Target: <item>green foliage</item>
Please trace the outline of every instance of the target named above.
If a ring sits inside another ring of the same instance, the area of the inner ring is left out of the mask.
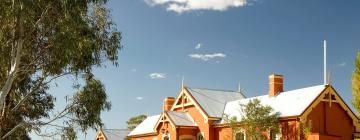
[[[236,133],[237,132],[241,130],[241,126],[240,128],[239,123],[237,120],[237,117],[235,116],[230,116],[226,114],[224,114],[223,117],[224,122],[229,126],[227,127],[230,127],[232,131],[232,134],[235,135]]]
[[[70,109],[70,113],[75,117],[79,119],[72,120],[74,121],[82,127],[80,128],[84,131],[90,128],[96,129],[97,126],[102,126],[100,115],[101,111],[106,110],[110,110],[111,106],[111,103],[107,101],[107,97],[104,86],[102,84],[99,80],[93,79],[93,77],[89,75],[86,79],[86,83],[84,87],[77,93],[74,96],[72,106]]]
[[[65,140],[76,140],[77,138],[76,133],[73,127],[65,127],[63,130],[63,134],[62,139]]]
[[[273,131],[271,132],[279,133],[279,114],[278,112],[274,113],[274,109],[269,106],[265,106],[261,104],[260,100],[256,99],[252,99],[254,100],[250,100],[246,105],[241,104],[241,110],[242,117],[240,122],[236,121],[236,117],[232,117],[226,116],[224,118],[225,122],[227,122],[228,126],[233,129],[233,133],[241,129],[244,130],[247,136],[252,136],[253,139],[263,139],[265,138],[263,134],[263,132],[268,132]]]
[[[40,128],[45,125],[48,125],[61,118],[68,118],[62,121],[67,123],[71,123],[72,130],[76,130],[78,126],[83,132],[90,128],[96,128],[102,126],[99,112],[110,109],[110,104],[107,100],[106,92],[103,85],[100,81],[93,78],[92,68],[104,66],[104,62],[108,61],[116,67],[118,58],[118,52],[121,48],[121,33],[117,31],[110,17],[109,12],[105,5],[107,0],[17,0],[3,0],[0,5],[0,94],[5,100],[0,99],[1,103],[0,130],[0,139],[30,139],[27,135],[30,131],[40,132]],[[50,84],[55,79],[64,76],[70,77],[75,80],[68,80],[75,85],[73,90],[79,90],[68,100],[66,108],[61,111],[55,111],[54,108],[55,97],[48,91]],[[22,123],[27,124],[18,127]],[[85,84],[80,84],[83,80]],[[17,131],[12,131],[15,127]],[[55,115],[54,112],[60,112]],[[11,135],[7,135],[10,131]]]
[[[360,113],[360,51],[358,51],[357,56],[355,60],[355,68],[353,72],[352,79],[352,87],[353,103],[352,101],[354,108],[358,111],[356,112]]]
[[[137,115],[139,116],[132,117],[126,122],[127,124],[127,128],[130,130],[132,130],[136,128],[140,123],[144,121],[147,117],[146,115]]]
[[[312,121],[310,120],[308,121],[304,121],[300,122],[299,126],[300,128],[297,133],[298,133],[298,137],[300,137],[300,139],[307,139],[310,134],[311,134],[312,126]]]

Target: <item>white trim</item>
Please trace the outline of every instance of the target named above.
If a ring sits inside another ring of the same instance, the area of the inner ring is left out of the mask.
[[[236,136],[239,132],[240,133],[244,134],[244,140],[246,140],[247,137],[245,131],[242,129],[240,130],[234,133],[236,134],[232,136],[234,136],[233,139],[236,140]]]

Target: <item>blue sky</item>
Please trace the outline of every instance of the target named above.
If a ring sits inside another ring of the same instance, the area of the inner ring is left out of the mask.
[[[130,117],[141,114],[157,115],[162,111],[162,100],[168,96],[176,96],[180,89],[181,77],[185,76],[185,86],[218,89],[236,90],[239,81],[247,97],[267,94],[268,86],[268,75],[273,73],[285,75],[284,89],[288,90],[322,84],[323,80],[323,39],[328,40],[328,68],[331,73],[332,84],[347,103],[351,106],[351,75],[354,67],[353,63],[356,53],[360,47],[360,7],[360,1],[356,0],[337,1],[333,0],[300,1],[278,0],[228,0],[230,4],[219,0],[186,0],[182,2],[175,0],[110,0],[108,5],[112,12],[112,16],[123,36],[122,42],[124,47],[120,52],[118,68],[110,65],[106,68],[95,69],[96,77],[104,83],[113,106],[111,111],[103,113],[102,117],[106,128],[126,128],[126,122]],[[58,87],[52,89],[58,97],[59,105],[63,104],[61,99],[64,92],[70,93],[71,89],[66,80],[58,80]],[[96,133],[91,131],[87,134],[87,139],[92,139]]]

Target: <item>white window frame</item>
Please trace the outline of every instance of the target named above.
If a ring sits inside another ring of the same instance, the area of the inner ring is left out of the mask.
[[[247,140],[247,138],[246,134],[244,130],[240,130],[240,131],[235,132],[234,138],[232,139],[236,140],[236,136],[239,132],[240,133],[244,134],[244,140]]]

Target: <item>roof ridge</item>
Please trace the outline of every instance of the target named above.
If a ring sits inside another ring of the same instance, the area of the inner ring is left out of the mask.
[[[286,91],[280,92],[282,93],[286,92],[290,92],[298,90],[301,90],[309,88],[314,88],[320,86],[324,86],[325,89],[325,85],[319,84],[321,85],[306,86],[308,87],[299,88]]]
[[[186,87],[190,89],[195,89],[206,90],[219,91],[229,92],[242,93],[237,91],[232,90],[218,89],[205,88],[193,87]]]
[[[315,86],[310,86],[301,88],[295,89],[290,90],[281,92],[279,94],[290,92],[296,91],[299,90],[303,90],[308,88],[312,88],[320,86],[325,86],[323,85],[313,85]],[[248,97],[243,99],[239,99],[241,100],[255,98],[257,97],[268,96],[268,94],[263,94],[261,95]]]

